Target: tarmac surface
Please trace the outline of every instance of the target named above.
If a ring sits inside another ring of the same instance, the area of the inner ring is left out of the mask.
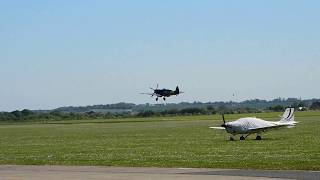
[[[71,179],[69,180],[78,179],[82,180],[87,179],[98,180],[102,179],[115,180],[125,180],[129,179],[134,180],[147,179],[158,180],[162,179],[171,180],[183,179],[188,180],[207,180],[211,179],[224,180],[231,179],[238,180],[251,180],[256,179],[261,180],[274,179],[302,179],[307,180],[320,179],[320,171],[280,171],[258,170],[248,170],[226,169],[209,169],[187,168],[157,168],[111,167],[89,166],[41,166],[19,165],[0,165],[0,180],[44,180],[42,179],[50,180]]]

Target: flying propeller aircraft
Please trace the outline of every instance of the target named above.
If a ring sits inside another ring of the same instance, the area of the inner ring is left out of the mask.
[[[234,140],[234,136],[238,134],[240,134],[241,135],[240,140],[245,140],[245,138],[252,134],[257,134],[256,139],[257,140],[261,140],[261,133],[270,130],[277,129],[283,127],[291,128],[295,126],[298,122],[294,121],[294,108],[287,108],[281,118],[280,121],[266,121],[258,118],[252,117],[241,118],[235,121],[230,122],[226,122],[223,113],[222,116],[223,124],[219,127],[211,127],[209,128],[215,129],[219,129],[226,130],[227,133],[231,134],[230,139],[230,140]]]
[[[178,85],[175,90],[165,89],[158,89],[158,83],[156,88],[154,88],[150,87],[151,90],[153,90],[153,93],[140,93],[143,94],[151,95],[151,97],[156,96],[156,101],[158,101],[159,96],[160,98],[162,97],[165,102],[166,98],[172,96],[172,95],[176,95],[176,96],[182,93],[184,93],[180,91]]]

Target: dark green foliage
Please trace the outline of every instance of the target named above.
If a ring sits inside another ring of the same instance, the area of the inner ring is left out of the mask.
[[[294,98],[283,99],[279,98],[271,101],[261,100],[257,99],[240,102],[209,102],[205,103],[197,102],[190,103],[186,102],[175,104],[170,103],[164,104],[143,104],[137,105],[130,103],[121,103],[105,105],[99,105],[80,107],[64,107],[53,110],[41,111],[34,111],[26,109],[19,111],[18,110],[11,112],[0,112],[0,122],[12,122],[35,121],[45,122],[59,120],[71,120],[94,119],[107,119],[116,118],[139,117],[175,116],[181,115],[220,114],[230,114],[251,113],[255,113],[267,111],[275,111],[277,112],[284,111],[285,107],[293,107],[297,109],[300,107],[310,107],[312,109],[320,109],[320,100],[316,99],[306,100],[301,100]],[[301,110],[306,110],[306,108],[302,108]]]
[[[172,110],[165,110],[160,113],[163,115],[178,115],[179,114],[179,110],[175,109],[170,109]]]
[[[146,111],[138,113],[138,115],[136,116],[143,117],[148,117],[156,115],[155,114],[153,111],[149,110],[147,111]]]
[[[206,110],[213,113],[215,112],[232,109],[242,109],[242,110],[247,108],[251,110],[255,109],[256,110],[261,110],[268,109],[268,107],[273,107],[279,105],[286,107],[300,107],[304,106],[305,107],[309,107],[312,103],[316,101],[320,101],[319,99],[313,99],[303,100],[295,98],[289,98],[287,99],[279,98],[270,101],[257,99],[256,99],[239,102],[235,102],[231,101],[227,102],[208,102],[204,103],[200,102],[195,102],[191,103],[187,102],[183,102],[175,104],[174,103],[158,104],[138,104],[138,105],[131,103],[122,103],[124,102],[114,104],[100,105],[87,106],[79,107],[63,107],[55,109],[56,111],[65,112],[79,112],[83,113],[92,111],[96,112],[107,113],[107,112],[116,113],[141,112],[149,110],[157,112],[169,111],[173,109],[178,110],[189,108],[193,108],[208,109]]]
[[[207,111],[212,114],[216,114],[217,111],[216,110],[212,105],[208,105],[210,106],[207,106]]]
[[[21,115],[25,117],[30,116],[31,116],[35,113],[33,111],[26,109],[25,109],[21,111]]]
[[[296,109],[300,108],[301,107],[307,107],[305,103],[302,101],[299,101],[295,102],[290,106]]]
[[[85,107],[73,107],[71,106],[67,107],[63,107],[55,109],[56,111],[65,112],[88,112],[94,110],[112,109],[132,109],[135,105],[136,104],[128,103],[120,102],[122,103],[111,104],[103,105],[83,106]]]
[[[317,102],[313,102],[310,107],[310,109],[315,110],[320,110],[320,101],[315,101]]]
[[[284,111],[285,108],[284,107],[280,105],[275,105],[277,106],[267,108],[272,111],[281,112],[279,111]]]
[[[205,114],[205,110],[204,109],[196,108],[185,108],[187,109],[182,109],[180,112],[180,114],[185,115],[201,114]]]
[[[10,113],[14,116],[15,121],[16,120],[21,120],[22,118],[22,113],[19,111],[17,110]]]

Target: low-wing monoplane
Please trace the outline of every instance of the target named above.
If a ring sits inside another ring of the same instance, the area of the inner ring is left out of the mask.
[[[176,96],[182,93],[184,93],[180,91],[178,85],[175,90],[165,89],[158,89],[158,83],[156,88],[154,88],[150,87],[151,90],[153,90],[153,93],[140,93],[143,94],[151,95],[151,97],[156,96],[156,101],[158,101],[158,97],[163,98],[164,102],[168,96],[169,97],[173,95],[177,95]]]
[[[298,122],[294,121],[294,108],[287,108],[281,118],[280,121],[266,121],[258,118],[252,117],[241,118],[235,121],[230,122],[226,122],[223,114],[222,113],[223,124],[219,127],[211,127],[209,128],[215,129],[219,129],[226,130],[227,133],[231,134],[230,139],[230,140],[234,140],[234,136],[238,134],[240,134],[240,140],[245,140],[245,138],[252,134],[257,134],[256,139],[257,140],[262,140],[261,135],[263,132],[271,130],[280,128],[285,127],[292,128]]]

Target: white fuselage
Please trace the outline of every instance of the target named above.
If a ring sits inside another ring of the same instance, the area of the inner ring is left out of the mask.
[[[235,121],[229,122],[226,123],[226,131],[231,134],[247,134],[253,129],[257,129],[262,128],[275,126],[277,125],[276,122],[267,121],[257,118],[251,117],[247,117],[245,118],[241,118]]]

